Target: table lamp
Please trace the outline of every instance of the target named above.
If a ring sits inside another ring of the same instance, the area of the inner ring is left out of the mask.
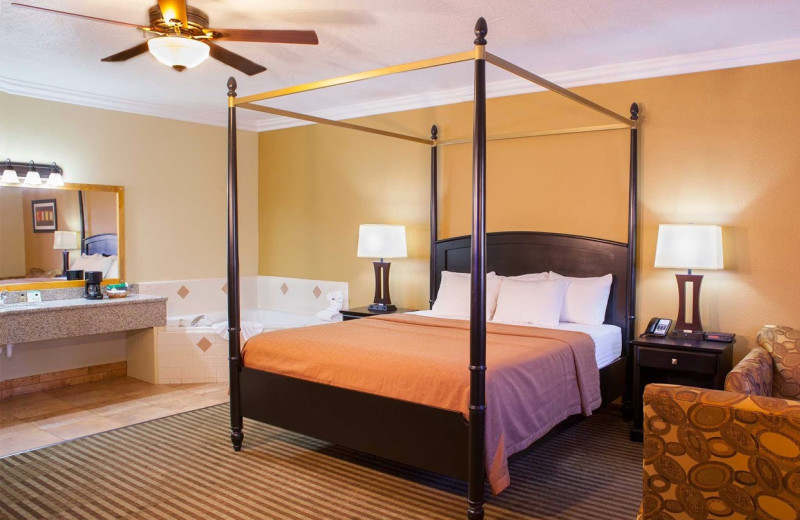
[[[375,274],[375,289],[374,302],[367,307],[370,311],[387,312],[396,310],[396,306],[391,303],[389,287],[389,276],[390,262],[384,262],[385,258],[406,258],[407,254],[405,227],[401,225],[361,224],[359,230],[358,248],[357,257],[377,258],[381,260],[373,262]]]
[[[669,268],[688,269],[688,274],[676,274],[679,293],[679,303],[678,318],[670,336],[678,338],[697,340],[703,339],[703,328],[700,317],[699,304],[700,287],[703,275],[692,274],[692,269],[723,269],[722,228],[716,225],[663,225],[659,226],[654,268]],[[687,298],[690,291],[692,295],[691,299]]]
[[[79,249],[78,244],[78,233],[73,231],[54,231],[54,243],[53,248],[62,250],[63,258],[63,275],[66,276],[66,271],[69,270],[69,251]]]

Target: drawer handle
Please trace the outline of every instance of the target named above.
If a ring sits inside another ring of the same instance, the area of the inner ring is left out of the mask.
[[[678,359],[676,358],[672,358],[671,360],[671,364],[674,365],[678,365]]]

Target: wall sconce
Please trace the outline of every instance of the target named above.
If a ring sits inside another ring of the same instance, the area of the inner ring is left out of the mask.
[[[0,177],[0,183],[11,184],[20,184],[20,174],[24,173],[24,184],[27,186],[38,186],[43,184],[43,179],[47,180],[45,185],[51,187],[60,187],[64,186],[63,176],[63,170],[54,162],[49,164],[35,163],[32,160],[28,162],[14,162],[7,158],[5,162],[2,177]]]

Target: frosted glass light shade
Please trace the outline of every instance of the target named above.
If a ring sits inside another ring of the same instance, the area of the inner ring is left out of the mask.
[[[56,172],[52,172],[54,173],[50,173],[48,179],[46,183],[47,186],[62,187],[64,186],[64,182],[61,174]]]
[[[29,185],[41,185],[42,183],[40,175],[38,171],[31,169],[27,174],[25,178],[24,184]]]
[[[204,61],[209,57],[210,47],[204,43],[190,38],[177,36],[164,36],[150,39],[147,43],[149,51],[158,61],[165,65],[179,69],[195,67]]]
[[[54,231],[54,242],[53,249],[64,250],[72,250],[79,249],[78,244],[78,233],[74,231]]]
[[[0,182],[11,184],[18,184],[20,181],[15,170],[13,168],[9,168],[3,171],[2,178],[0,178]]]
[[[654,268],[703,269],[723,269],[722,229],[717,225],[659,225]]]
[[[407,252],[405,226],[398,225],[364,224],[359,226],[359,235],[357,256],[369,258],[403,258],[407,257]]]

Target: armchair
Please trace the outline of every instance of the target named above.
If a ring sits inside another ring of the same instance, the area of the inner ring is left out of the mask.
[[[715,519],[737,520],[798,519],[800,508],[800,401],[785,398],[800,395],[800,332],[784,327],[764,327],[757,336],[758,345],[728,375],[724,391],[660,384],[647,385],[644,392],[643,498],[641,512],[644,520],[692,520]]]

